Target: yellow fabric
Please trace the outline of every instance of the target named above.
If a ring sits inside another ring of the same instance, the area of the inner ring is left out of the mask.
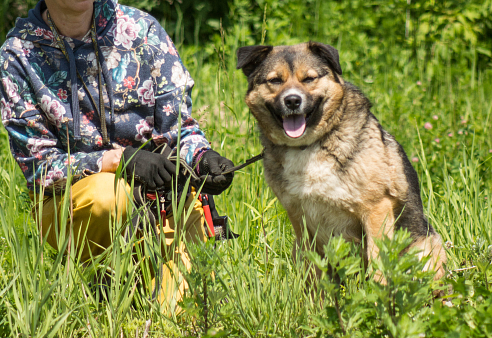
[[[115,175],[111,173],[99,173],[87,177],[75,183],[72,187],[73,225],[74,242],[83,262],[90,260],[91,254],[95,256],[101,254],[111,243],[112,233],[115,229],[110,229],[110,224],[115,224],[117,220],[125,220],[127,216],[128,198],[131,194],[129,185],[121,179],[115,187]],[[185,243],[181,240],[179,245],[175,245],[174,256],[163,266],[161,286],[158,299],[166,311],[178,311],[177,302],[181,300],[187,285],[178,269],[180,261],[189,270],[191,266]],[[173,216],[167,219],[163,230],[165,238],[166,252],[173,248],[175,238],[186,238],[187,243],[196,243],[207,239],[204,227],[203,209],[201,202],[197,199],[189,216],[183,225],[184,214],[177,225]],[[54,197],[45,197],[42,202],[42,221],[37,223],[42,235],[53,248],[58,249],[57,240],[61,229],[55,229],[55,219],[60,219],[62,196]],[[195,195],[192,191],[185,204],[185,213],[193,201]],[[35,218],[39,215],[38,205],[34,207],[33,214]],[[66,226],[66,233],[68,236],[70,229],[70,222],[68,218]],[[84,236],[86,232],[84,246],[81,240]],[[156,280],[152,280],[153,287]],[[30,198],[34,200],[33,193]]]
[[[169,313],[179,311],[177,304],[182,298],[188,286],[179,270],[180,264],[188,270],[190,270],[191,266],[190,260],[185,243],[196,243],[207,239],[204,226],[203,208],[201,202],[197,199],[193,208],[183,228],[183,219],[177,227],[173,215],[166,220],[166,225],[163,229],[168,252],[174,248],[175,255],[163,266],[161,286],[158,299],[162,306],[164,311]],[[194,191],[185,203],[185,210],[187,210],[193,201],[194,197]],[[173,244],[174,238],[182,238],[184,236],[186,241],[181,240],[177,246]],[[152,288],[154,288],[155,279],[152,282]],[[183,234],[178,231],[185,230]]]

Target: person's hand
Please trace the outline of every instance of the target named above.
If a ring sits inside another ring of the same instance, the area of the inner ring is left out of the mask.
[[[130,181],[133,177],[137,180],[146,185],[147,189],[154,190],[165,187],[168,188],[172,186],[172,178],[176,176],[176,165],[169,160],[166,156],[158,153],[154,153],[144,150],[140,150],[129,146],[124,149],[122,160],[126,162],[126,167],[125,171]]]
[[[122,154],[124,149],[122,148],[118,148],[120,149],[113,149],[105,152],[103,156],[102,161],[101,172],[116,172],[117,169],[121,159]]]
[[[220,194],[230,186],[233,180],[234,175],[233,173],[225,174],[221,174],[229,168],[233,168],[234,166],[233,162],[213,150],[207,150],[202,153],[198,154],[196,161],[197,162],[195,170],[200,177],[201,182],[206,181],[203,185],[202,192],[209,194],[216,195]]]

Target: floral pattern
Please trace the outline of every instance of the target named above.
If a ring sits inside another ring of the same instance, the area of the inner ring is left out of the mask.
[[[137,37],[140,30],[140,26],[136,24],[134,19],[129,17],[128,15],[123,15],[118,17],[116,26],[115,27],[114,38],[114,42],[115,46],[121,45],[128,49],[132,48],[132,43]]]
[[[46,177],[42,182],[43,186],[48,187],[56,183],[61,184],[59,183],[65,184],[66,181],[64,173],[60,168],[54,167],[53,168],[53,169],[48,171],[46,175]]]
[[[45,95],[41,99],[41,109],[45,112],[47,119],[57,127],[60,128],[63,120],[63,116],[64,116],[66,112],[64,107],[59,100],[52,100],[51,96]]]
[[[107,67],[110,71],[118,66],[121,60],[121,54],[119,53],[117,48],[113,46],[112,47],[108,47],[104,46],[106,47],[101,47],[102,52],[105,58]]]
[[[19,89],[18,85],[14,83],[13,82],[10,78],[11,77],[6,77],[2,78],[2,83],[5,89],[6,94],[8,99],[15,104],[20,101]]]
[[[135,87],[135,82],[133,78],[133,77],[130,76],[125,79],[124,78],[124,83],[123,85],[129,89],[132,89],[134,85]]]
[[[141,87],[137,90],[138,96],[142,103],[143,104],[145,104],[149,106],[154,106],[155,102],[153,87],[153,81],[151,80],[146,80]]]
[[[59,89],[57,94],[59,98],[63,101],[64,101],[68,98],[67,93],[67,91],[61,88]]]
[[[27,149],[29,150],[31,155],[35,156],[40,153],[43,148],[49,148],[55,146],[57,142],[56,140],[50,139],[46,136],[39,137],[35,136],[28,139]]]
[[[137,135],[135,136],[135,140],[140,141],[147,142],[148,138],[152,137],[152,132],[154,123],[152,117],[148,117],[148,118],[144,120],[140,120],[140,123],[136,125]]]
[[[185,73],[182,66],[179,62],[175,62],[172,67],[172,73],[171,82],[175,84],[178,87],[184,86],[187,83],[189,74]]]
[[[1,110],[2,122],[5,121],[4,123],[7,123],[11,116],[12,112],[10,105],[5,99],[6,98],[2,98],[0,102],[1,108],[0,108]]]
[[[52,33],[41,17],[44,2],[40,1],[27,17],[18,20],[14,29],[10,31],[0,51],[0,110],[3,124],[8,133],[12,153],[26,177],[29,189],[34,190],[45,185],[47,194],[56,193],[64,189],[68,173],[68,163],[72,166],[74,182],[90,174],[100,172],[105,150],[98,149],[102,144],[101,127],[99,109],[93,102],[99,103],[98,73],[97,60],[90,37],[82,41],[65,37],[67,43],[72,47],[77,69],[82,79],[77,78],[77,96],[79,100],[79,111],[72,111],[71,69],[58,47]],[[209,144],[197,123],[191,116],[191,91],[194,83],[181,61],[174,45],[165,31],[153,17],[139,10],[118,4],[115,0],[94,0],[98,40],[111,81],[114,112],[112,117],[105,85],[103,90],[106,113],[106,123],[111,142],[116,145],[139,147],[150,139],[146,147],[167,143],[176,149],[177,141],[181,139],[180,156],[190,163],[199,149],[208,148]],[[77,126],[74,122],[75,115],[79,115],[81,140],[75,140],[74,133]],[[68,162],[68,151],[72,156]]]
[[[168,45],[168,48],[167,52],[172,55],[175,56],[177,56],[178,55],[176,50],[172,42],[169,37],[170,36],[166,36],[166,40]]]

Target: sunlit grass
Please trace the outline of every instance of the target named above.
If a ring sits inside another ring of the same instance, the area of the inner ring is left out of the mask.
[[[143,337],[147,329],[150,337],[205,336],[209,328],[209,336],[266,337],[301,337],[331,334],[342,336],[329,280],[319,289],[307,282],[310,267],[301,260],[292,260],[294,235],[286,213],[264,181],[262,166],[259,162],[237,172],[232,187],[215,199],[219,212],[228,215],[232,228],[242,236],[227,243],[209,243],[192,248],[192,270],[186,274],[191,289],[181,306],[184,312],[167,316],[160,304],[150,298],[151,260],[142,257],[156,257],[148,250],[159,245],[154,237],[147,234],[148,252],[134,252],[135,239],[125,240],[119,235],[128,225],[124,219],[114,225],[114,247],[88,265],[81,265],[72,246],[69,254],[57,253],[42,241],[30,212],[31,205],[21,172],[10,156],[5,131],[0,131],[0,336],[45,337],[122,337]],[[343,326],[355,336],[366,337],[364,330],[380,336],[393,335],[396,321],[409,328],[399,336],[439,336],[440,321],[453,320],[464,330],[469,329],[466,317],[478,325],[475,334],[487,326],[484,306],[492,299],[488,295],[492,238],[492,223],[490,162],[491,152],[492,72],[475,73],[474,69],[461,67],[437,58],[425,61],[395,45],[385,44],[387,60],[358,59],[353,52],[367,42],[340,38],[337,43],[345,79],[360,87],[373,103],[372,111],[384,126],[401,143],[419,174],[425,213],[446,242],[449,274],[453,290],[453,308],[443,308],[429,296],[430,281],[425,278],[422,290],[426,293],[412,303],[401,300],[406,318],[377,307],[377,297],[385,297],[390,290],[366,282],[362,274],[351,276],[338,291]],[[214,149],[238,164],[261,152],[256,125],[245,104],[246,81],[242,73],[235,69],[235,51],[245,40],[245,27],[239,26],[224,33],[223,39],[201,49],[183,46],[179,52],[196,83],[193,95],[194,109]],[[276,44],[312,39],[297,32],[268,35],[266,43]],[[106,294],[93,287],[102,273],[110,282]],[[68,216],[67,200],[59,224],[65,224]],[[406,276],[411,287],[416,286],[414,276]],[[62,239],[59,246],[68,247],[68,240]],[[319,291],[324,288],[326,297],[321,297]],[[385,244],[397,248],[398,242]],[[326,37],[319,31],[319,39]]]

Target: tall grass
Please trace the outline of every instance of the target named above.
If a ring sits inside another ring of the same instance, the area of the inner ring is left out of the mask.
[[[488,336],[491,331],[490,263],[492,256],[492,225],[490,160],[492,145],[490,130],[492,106],[492,71],[472,63],[466,65],[445,53],[430,55],[424,46],[406,50],[395,40],[379,44],[340,30],[333,36],[319,6],[305,7],[294,1],[297,10],[309,10],[316,20],[316,40],[333,44],[339,49],[344,78],[361,87],[374,105],[372,110],[384,126],[403,146],[419,174],[426,215],[446,243],[448,259],[447,276],[442,287],[447,297],[434,302],[430,290],[437,288],[428,276],[418,271],[419,264],[410,254],[400,260],[396,254],[407,239],[403,233],[395,240],[381,241],[381,252],[388,255],[382,269],[399,278],[400,284],[386,287],[366,280],[351,246],[336,239],[326,248],[327,257],[337,257],[339,266],[353,268],[337,272],[343,283],[336,283],[326,274],[317,286],[308,281],[313,264],[323,269],[327,262],[313,255],[311,263],[291,257],[294,235],[286,213],[264,181],[261,162],[236,172],[233,186],[215,199],[219,212],[228,215],[232,228],[241,235],[238,239],[222,243],[210,242],[190,247],[192,270],[183,270],[189,285],[189,292],[180,306],[183,311],[171,314],[151,296],[151,265],[167,261],[161,253],[156,254],[159,244],[154,236],[146,233],[144,250],[135,253],[136,238],[125,239],[119,235],[129,226],[127,219],[114,223],[114,244],[104,255],[85,265],[80,264],[75,250],[56,252],[41,239],[30,210],[31,205],[22,175],[10,155],[5,130],[0,131],[0,337],[170,337],[174,336],[235,337],[310,337],[330,336],[447,337],[458,331],[471,337]],[[294,28],[287,29],[289,18],[282,23],[265,16],[266,34],[253,35],[246,17],[237,19],[237,24],[224,30],[207,46],[180,46],[181,55],[196,83],[193,93],[194,110],[215,150],[239,163],[261,151],[256,125],[245,104],[246,80],[240,71],[235,70],[235,50],[245,44],[260,43],[263,35],[269,45],[314,40],[302,26],[314,24],[298,13]],[[67,198],[59,224],[65,224],[69,215]],[[68,239],[61,237],[59,247],[68,247]],[[244,8],[234,7],[238,17]],[[466,53],[475,53],[471,47]]]

